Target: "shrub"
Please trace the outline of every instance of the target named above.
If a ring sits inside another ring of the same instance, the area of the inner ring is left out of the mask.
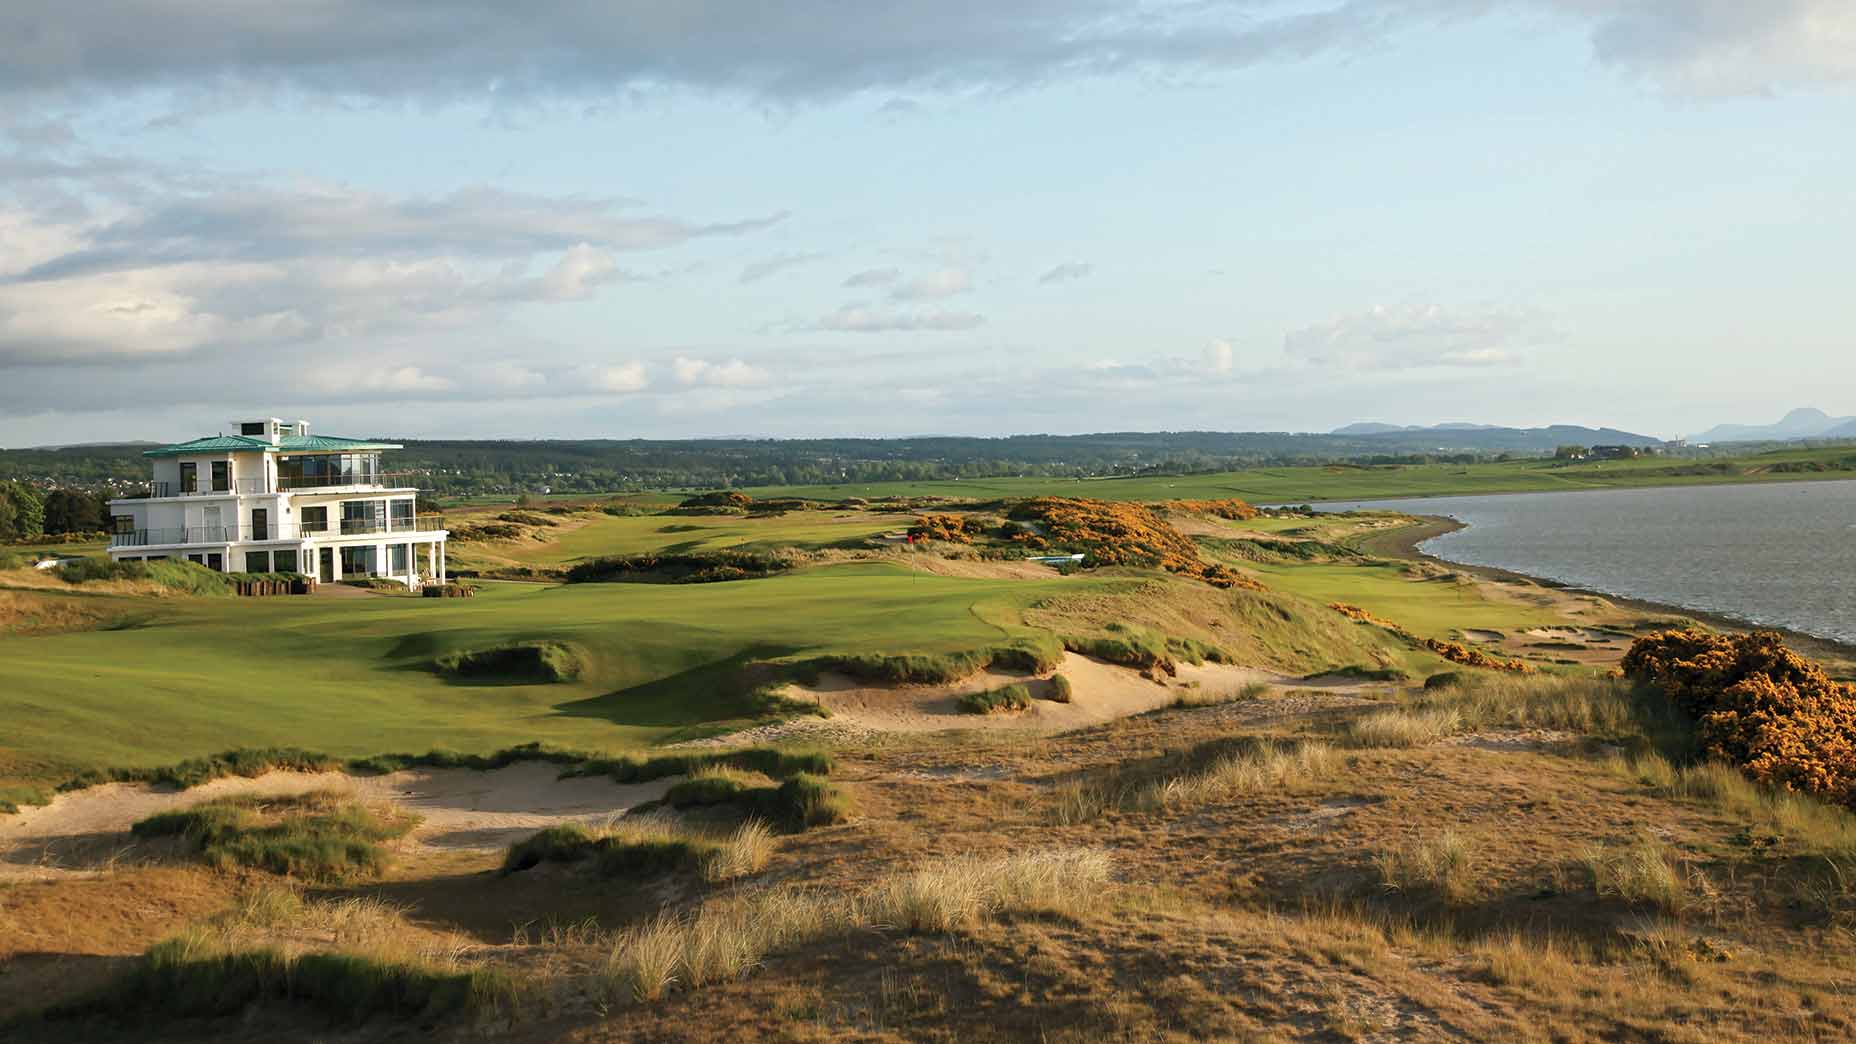
[[[849,796],[825,780],[807,773],[799,773],[785,780],[778,789],[773,799],[771,810],[776,818],[787,823],[791,829],[802,829],[841,822],[849,817],[850,805]]]
[[[917,522],[908,529],[910,537],[959,544],[971,544],[976,537],[983,537],[990,531],[998,529],[998,520],[974,515],[928,514],[917,517]]]
[[[331,881],[378,873],[386,864],[386,854],[380,843],[405,835],[418,822],[416,817],[364,807],[329,791],[284,798],[221,798],[179,811],[158,814],[133,824],[132,833],[138,837],[182,836],[197,846],[206,864],[218,869],[243,867],[320,881]]]
[[[1207,515],[1229,520],[1244,521],[1259,517],[1259,511],[1245,501],[1233,498],[1218,500],[1178,500],[1168,501],[1161,505],[1165,510],[1175,513]]]
[[[1066,704],[1072,702],[1073,693],[1072,684],[1068,678],[1060,673],[1049,678],[1044,697],[1050,701]]]
[[[1043,496],[1021,502],[1013,507],[1009,516],[1013,520],[1035,523],[1035,529],[1019,529],[1010,539],[1031,550],[1052,549],[1085,553],[1093,564],[1147,566],[1195,577],[1221,588],[1239,586],[1260,590],[1257,583],[1221,565],[1204,562],[1196,545],[1144,504]]]
[[[1637,639],[1621,664],[1626,677],[1655,686],[1695,724],[1697,741],[1706,754],[1738,766],[1762,783],[1816,794],[1846,804],[1856,801],[1856,685],[1832,681],[1820,666],[1791,650],[1775,632],[1719,636],[1696,628],[1662,632]]]
[[[946,653],[842,654],[817,657],[793,665],[794,674],[801,676],[813,676],[822,671],[832,671],[865,680],[904,684],[943,684],[958,681],[990,668],[1037,673],[1057,667],[1061,662],[1062,645],[1054,639],[1027,641],[970,651]]]
[[[441,673],[455,678],[477,681],[556,683],[571,681],[579,677],[584,668],[582,653],[570,644],[552,641],[528,641],[482,649],[453,651],[436,659],[433,666]]]
[[[795,562],[790,556],[729,550],[682,554],[654,553],[602,557],[580,562],[569,568],[564,575],[565,582],[707,583],[768,577],[790,569]]]
[[[1018,712],[1030,708],[1031,700],[1027,687],[1022,684],[1012,684],[995,690],[962,694],[959,698],[959,706],[963,712],[973,714],[988,714]]]
[[[723,837],[688,832],[667,820],[637,817],[597,831],[573,823],[550,827],[509,847],[501,870],[504,875],[528,870],[547,862],[568,864],[590,862],[600,877],[646,877],[678,872],[692,872],[713,883],[733,879],[763,870],[775,846],[772,832],[760,821],[750,820]]]
[[[744,794],[755,786],[753,780],[741,772],[725,767],[712,766],[699,769],[686,780],[674,784],[666,793],[663,802],[675,808],[724,804],[740,801]]]

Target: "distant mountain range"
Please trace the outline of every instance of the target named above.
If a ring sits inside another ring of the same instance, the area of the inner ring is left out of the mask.
[[[1434,431],[1481,431],[1498,430],[1501,426],[1463,423],[1459,422],[1445,423],[1429,426],[1408,425],[1403,426],[1372,422],[1362,422],[1347,425],[1333,430],[1330,434],[1346,436],[1353,435],[1372,435]]]
[[[1526,429],[1456,422],[1427,426],[1403,426],[1370,422],[1345,425],[1330,432],[1331,436],[1392,444],[1407,449],[1444,448],[1466,450],[1495,450],[1529,452],[1549,451],[1560,445],[1613,445],[1652,446],[1661,444],[1661,439],[1611,428],[1594,428],[1572,425],[1559,425]]]
[[[1793,409],[1776,423],[1763,425],[1722,424],[1690,437],[1690,441],[1711,443],[1732,442],[1780,441],[1822,438],[1856,438],[1856,417],[1833,417],[1821,410],[1813,408]]]

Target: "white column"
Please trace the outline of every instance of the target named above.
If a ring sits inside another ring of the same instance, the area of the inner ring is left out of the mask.
[[[331,549],[331,582],[339,582],[343,579],[342,564],[342,558],[339,548]]]
[[[438,559],[437,551],[438,547],[438,541],[433,541],[428,544],[428,574],[432,576],[436,582],[439,576]]]
[[[440,584],[447,583],[446,564],[445,543],[441,541],[437,543],[438,553],[438,577]]]

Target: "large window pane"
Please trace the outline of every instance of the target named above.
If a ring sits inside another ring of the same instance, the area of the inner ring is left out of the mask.
[[[376,548],[371,546],[341,548],[343,578],[370,576],[377,574],[377,563]]]
[[[211,468],[212,490],[216,492],[225,492],[230,490],[230,463],[225,461],[212,461]]]
[[[298,551],[294,549],[274,551],[273,571],[280,573],[300,573]]]
[[[180,492],[185,493],[195,493],[198,488],[197,462],[183,462],[179,465],[180,485]]]
[[[250,573],[267,573],[272,571],[270,551],[251,551],[244,554],[244,571]]]
[[[303,531],[310,532],[322,532],[328,530],[328,507],[324,506],[305,507],[300,510],[300,526]]]
[[[397,576],[403,576],[408,573],[411,558],[409,545],[401,544],[391,545],[391,565],[390,574]]]

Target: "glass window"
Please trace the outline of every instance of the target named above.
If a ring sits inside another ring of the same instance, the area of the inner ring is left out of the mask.
[[[356,577],[374,575],[377,571],[376,547],[370,545],[361,547],[349,547],[341,549],[342,563],[342,570],[344,577]]]
[[[241,426],[241,435],[246,436],[264,437],[268,435],[267,428],[267,422],[243,422]]]
[[[274,552],[274,558],[273,571],[280,573],[299,573],[299,554],[297,550],[291,549],[284,550],[280,549]]]
[[[413,499],[406,498],[391,500],[391,507],[392,525],[394,529],[410,529],[413,525],[415,510],[415,503]]]
[[[179,464],[180,487],[181,493],[193,493],[198,491],[197,462],[183,462]]]
[[[245,571],[251,573],[267,573],[272,571],[271,560],[271,553],[267,551],[254,551],[245,553],[244,559],[245,563]]]
[[[371,501],[346,501],[342,503],[342,532],[346,534],[381,532],[386,528],[387,503],[383,500]]]
[[[186,557],[188,561],[197,564],[204,564],[204,556],[201,554],[190,553]]]
[[[117,515],[112,517],[113,532],[119,534],[126,534],[133,533],[136,529],[134,516],[127,516]]]
[[[390,573],[399,577],[408,574],[411,557],[409,545],[401,544],[391,545],[391,564]]]
[[[320,506],[304,507],[300,510],[300,528],[306,532],[323,532],[328,530],[328,512],[327,505]]]
[[[222,553],[209,553],[206,557],[206,564],[209,569],[224,572],[224,558]]]
[[[230,463],[226,461],[212,461],[211,468],[212,491],[221,492],[230,491]]]

